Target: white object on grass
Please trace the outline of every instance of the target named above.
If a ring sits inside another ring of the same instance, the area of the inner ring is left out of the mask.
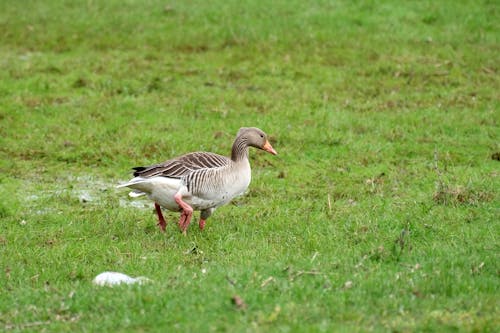
[[[145,277],[141,277],[133,278],[125,274],[117,272],[103,272],[96,276],[93,281],[94,284],[102,286],[112,286],[122,284],[143,284],[148,282],[152,280]]]

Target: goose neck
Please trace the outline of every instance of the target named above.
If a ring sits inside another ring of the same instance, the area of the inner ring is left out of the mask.
[[[248,159],[248,144],[246,139],[242,137],[238,137],[234,142],[232,148],[231,155],[231,159],[235,162],[241,161],[247,159]]]

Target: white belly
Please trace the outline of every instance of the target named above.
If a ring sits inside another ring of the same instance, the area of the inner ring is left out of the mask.
[[[182,181],[178,179],[163,177],[144,178],[136,177],[129,182],[128,187],[144,192],[150,199],[156,202],[161,206],[169,210],[175,211],[179,211],[179,207],[174,199],[174,195],[178,192],[182,185]]]

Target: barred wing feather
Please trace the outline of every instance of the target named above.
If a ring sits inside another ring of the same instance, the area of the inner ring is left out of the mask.
[[[229,165],[231,161],[230,159],[224,156],[213,153],[205,152],[194,152],[196,153],[191,153],[157,164],[146,167],[138,167],[132,168],[135,170],[134,175],[136,177],[141,176],[139,177],[149,178],[159,176],[174,178],[180,178],[196,170],[211,168],[216,168]]]

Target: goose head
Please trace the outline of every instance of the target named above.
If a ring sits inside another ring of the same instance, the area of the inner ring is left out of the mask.
[[[247,146],[251,146],[265,151],[277,156],[277,153],[269,142],[268,139],[267,134],[258,128],[252,127],[243,127],[238,131],[237,138],[246,142]]]

